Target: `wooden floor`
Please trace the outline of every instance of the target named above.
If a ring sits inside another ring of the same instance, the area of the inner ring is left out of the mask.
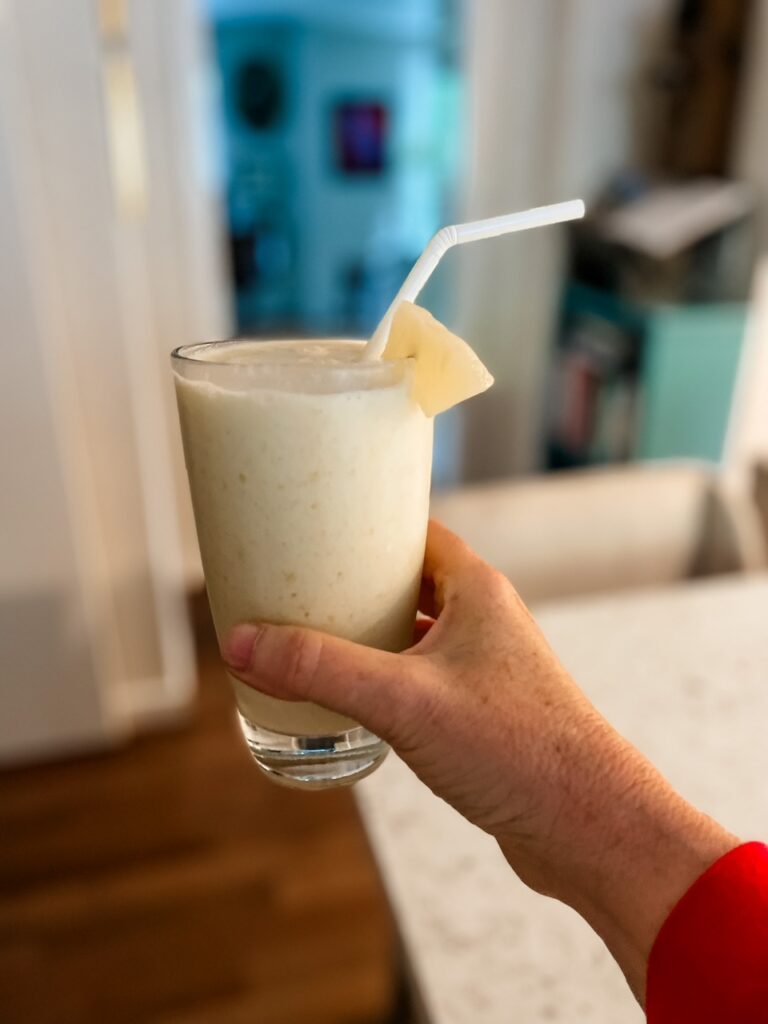
[[[118,753],[0,774],[0,1023],[9,1024],[375,1024],[390,1018],[395,938],[384,897],[349,791],[303,794],[276,787],[260,777],[235,729],[231,697],[209,641],[201,649],[201,696],[189,727],[137,740]]]

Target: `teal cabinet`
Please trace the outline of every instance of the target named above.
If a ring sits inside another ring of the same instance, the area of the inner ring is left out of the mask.
[[[549,468],[665,458],[696,458],[714,462],[720,461],[729,420],[748,313],[745,303],[713,303],[690,305],[643,304],[573,282],[566,288],[558,343],[554,356],[548,420],[547,455]]]
[[[635,456],[641,459],[655,459],[671,457],[694,457],[716,462],[721,458],[747,317],[746,305],[717,305],[660,308],[648,313],[640,378],[641,386]]]

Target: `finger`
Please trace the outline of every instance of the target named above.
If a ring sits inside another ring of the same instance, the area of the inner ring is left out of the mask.
[[[475,579],[479,570],[486,566],[478,557],[459,537],[435,520],[429,520],[419,610],[434,617],[439,615],[449,597],[458,597],[467,581]]]
[[[222,646],[222,655],[231,673],[245,683],[274,697],[311,701],[354,719],[381,737],[395,744],[402,728],[410,721],[417,720],[426,702],[431,681],[428,668],[420,658],[380,651],[312,630],[289,626],[257,625],[243,624],[232,630]]]

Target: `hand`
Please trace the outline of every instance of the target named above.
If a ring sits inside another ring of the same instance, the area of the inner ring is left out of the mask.
[[[349,716],[385,739],[437,795],[496,838],[511,866],[528,886],[574,906],[603,937],[624,971],[634,992],[642,1001],[647,958],[656,933],[673,904],[705,869],[738,841],[676,794],[655,769],[600,716],[562,667],[511,584],[444,527],[430,523],[419,610],[437,619],[415,646],[402,654],[381,652],[314,631],[289,626],[241,625],[226,638],[222,652],[232,674],[276,698],[309,700]]]

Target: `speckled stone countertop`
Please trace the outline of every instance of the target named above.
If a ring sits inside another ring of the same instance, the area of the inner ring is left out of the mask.
[[[432,1024],[578,1024],[640,1024],[644,1019],[611,958],[585,923],[570,909],[528,891],[510,871],[493,841],[432,795],[400,760],[391,755],[379,771],[357,787],[358,801],[403,938],[410,963]],[[744,838],[768,837],[768,574],[748,577],[724,577],[666,588],[549,604],[536,610],[537,618],[555,649],[593,702],[619,730],[648,755],[686,797]]]

